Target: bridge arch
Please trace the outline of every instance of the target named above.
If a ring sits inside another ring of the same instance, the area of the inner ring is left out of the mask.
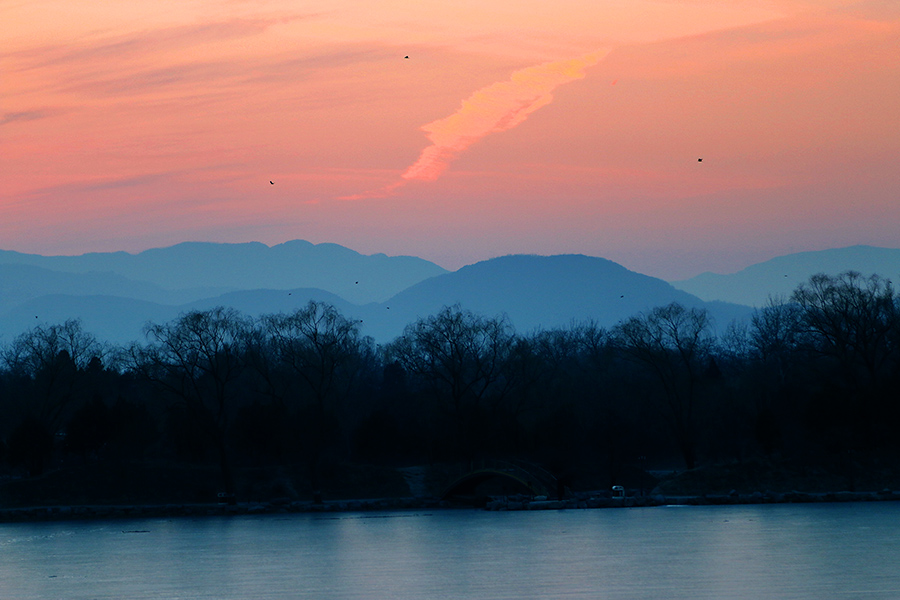
[[[477,487],[492,481],[510,489],[517,493],[529,494],[534,496],[547,495],[556,490],[556,479],[549,473],[535,465],[502,461],[482,461],[471,466],[449,484],[442,495],[442,500],[465,499],[471,500],[478,496]]]

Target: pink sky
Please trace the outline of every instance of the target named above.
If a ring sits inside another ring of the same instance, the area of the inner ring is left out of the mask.
[[[278,243],[293,239],[339,243],[362,253],[415,254],[451,269],[507,253],[581,253],[608,258],[643,273],[674,280],[706,271],[729,272],[780,254],[856,244],[900,247],[900,6],[890,0],[787,0],[720,2],[701,0],[415,1],[409,0],[306,2],[272,0],[116,1],[11,0],[0,3],[0,248],[44,254],[143,249],[192,240]]]

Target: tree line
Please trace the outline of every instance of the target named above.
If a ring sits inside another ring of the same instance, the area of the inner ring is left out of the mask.
[[[70,462],[161,461],[217,464],[225,493],[236,493],[235,470],[248,465],[302,465],[314,490],[320,488],[334,464],[419,464],[493,458],[517,458],[539,463],[570,483],[591,474],[595,481],[612,483],[647,465],[675,465],[683,469],[756,457],[793,457],[813,463],[884,460],[899,451],[900,299],[887,279],[848,272],[837,276],[815,275],[786,298],[771,300],[744,323],[733,323],[717,331],[706,311],[675,304],[654,308],[607,329],[589,321],[557,329],[518,334],[504,316],[483,316],[454,305],[408,325],[398,339],[380,346],[361,334],[359,325],[326,303],[312,302],[292,312],[251,318],[227,307],[185,313],[171,322],[146,326],[146,341],[122,348],[103,344],[74,320],[35,327],[0,347],[0,460],[10,472],[29,477]]]

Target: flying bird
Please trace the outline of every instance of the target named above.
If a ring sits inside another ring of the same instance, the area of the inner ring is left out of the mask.
[[[270,184],[273,185],[274,185],[274,181],[271,181],[270,179]]]
[[[405,58],[403,59],[409,59],[409,56],[407,55],[403,57]]]
[[[702,158],[698,158],[698,162],[702,162],[703,159]]]

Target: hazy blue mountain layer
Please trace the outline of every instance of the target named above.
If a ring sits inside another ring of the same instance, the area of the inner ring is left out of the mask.
[[[364,255],[336,244],[314,244],[299,239],[270,247],[260,243],[222,244],[202,242],[190,242],[133,254],[123,252],[86,254],[78,256],[42,256],[0,250],[0,265],[27,265],[64,273],[87,274],[93,272],[113,273],[132,280],[153,284],[167,290],[193,290],[204,287],[215,293],[191,294],[193,300],[228,291],[255,289],[319,288],[337,294],[350,301],[359,303],[382,301],[424,279],[447,272],[443,268],[426,260],[409,256],[389,257],[383,254]],[[106,293],[98,288],[94,294]]]
[[[878,274],[889,279],[897,279],[900,274],[900,249],[893,249],[859,245],[843,248],[797,253],[778,257],[751,266],[732,274],[717,274],[707,272],[690,279],[672,282],[673,286],[708,301],[717,300],[753,306],[764,306],[770,295],[786,297],[801,283],[808,281],[810,276],[819,273],[834,275],[850,270],[858,271],[864,275]]]
[[[225,290],[213,288],[192,288],[172,290],[146,281],[137,281],[110,271],[93,271],[82,273],[62,272],[25,264],[0,264],[0,314],[29,301],[49,295],[88,296],[107,295],[166,304],[180,304],[220,294]]]

